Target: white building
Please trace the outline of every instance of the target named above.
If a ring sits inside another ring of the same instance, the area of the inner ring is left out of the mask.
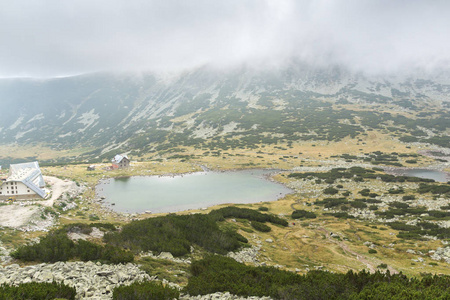
[[[127,155],[123,154],[119,155],[118,153],[112,160],[112,169],[120,169],[129,167],[130,163],[130,161]]]
[[[14,164],[10,165],[8,177],[4,181],[0,181],[0,199],[7,199],[12,198],[16,200],[22,200],[41,199],[46,197],[46,191],[43,189],[45,185],[43,177],[39,167],[38,162],[29,162],[31,163]]]

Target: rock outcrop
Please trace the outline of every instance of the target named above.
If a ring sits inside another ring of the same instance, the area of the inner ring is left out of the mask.
[[[78,299],[111,299],[113,290],[116,286],[123,285],[128,285],[136,281],[144,281],[157,279],[149,276],[144,271],[140,270],[136,264],[116,265],[111,265],[89,262],[57,262],[53,264],[43,264],[21,267],[16,264],[0,267],[0,284],[16,284],[32,282],[61,282],[76,289]]]

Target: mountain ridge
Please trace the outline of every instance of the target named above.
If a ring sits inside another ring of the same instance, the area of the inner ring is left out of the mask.
[[[273,137],[263,142],[292,142],[297,139],[324,139],[339,140],[346,136],[354,137],[370,129],[396,128],[405,131],[403,136],[447,137],[445,123],[449,120],[450,98],[450,80],[443,75],[428,79],[405,77],[370,77],[360,74],[353,74],[337,67],[317,70],[298,65],[273,71],[244,68],[225,71],[219,71],[206,67],[170,76],[150,74],[114,74],[100,73],[45,80],[23,79],[0,79],[0,100],[5,108],[5,112],[0,120],[0,144],[26,144],[41,143],[60,149],[86,146],[98,149],[86,155],[91,158],[98,157],[110,150],[148,152],[161,144],[207,146],[213,141],[225,143],[235,138],[254,140],[238,144],[235,147],[245,147],[253,143],[261,143],[264,137]],[[406,124],[418,118],[422,120],[418,125]],[[344,133],[326,134],[325,130],[340,131]],[[328,123],[319,123],[320,119],[328,119]]]

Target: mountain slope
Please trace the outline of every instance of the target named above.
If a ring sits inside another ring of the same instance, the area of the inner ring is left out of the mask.
[[[448,145],[448,137],[450,101],[450,79],[444,76],[429,79],[406,77],[375,78],[346,72],[338,68],[319,70],[300,65],[293,65],[289,68],[272,71],[261,71],[245,68],[224,72],[203,68],[173,76],[95,74],[47,80],[15,79],[0,80],[0,101],[3,113],[0,122],[0,144],[18,143],[22,145],[40,143],[59,149],[65,149],[86,146],[97,150],[86,154],[88,158],[96,157],[111,150],[124,151],[134,150],[138,154],[180,145],[226,149],[230,147],[251,147],[259,143],[290,143],[300,140],[339,140],[347,136],[355,137],[370,130],[383,130],[406,141],[426,141],[443,146]]]

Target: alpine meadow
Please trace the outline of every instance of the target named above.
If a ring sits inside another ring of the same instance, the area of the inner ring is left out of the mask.
[[[20,0],[1,4],[0,20],[0,74],[0,299],[397,299],[450,299],[450,73],[448,4],[443,1],[374,1],[205,1],[84,1],[62,3],[46,0],[38,4]]]

